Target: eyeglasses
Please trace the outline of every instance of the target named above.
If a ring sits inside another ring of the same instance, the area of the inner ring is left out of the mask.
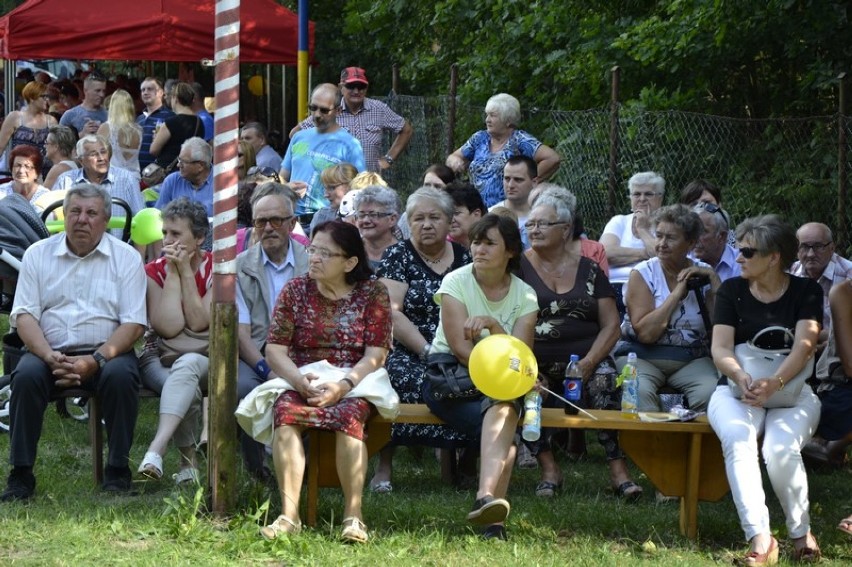
[[[284,223],[289,221],[295,217],[291,215],[286,217],[272,217],[264,218],[266,217],[257,218],[253,219],[253,226],[257,229],[264,229],[268,222],[272,227],[274,229],[279,229]]]
[[[348,90],[353,90],[362,91],[366,90],[368,86],[366,84],[360,83],[353,83],[349,84],[345,84],[344,87]]]
[[[537,229],[546,230],[554,226],[568,224],[568,223],[560,221],[553,222],[545,221],[529,221],[524,224],[524,228],[528,231],[531,231]]]
[[[393,213],[387,212],[374,212],[358,212],[354,213],[356,219],[361,220],[368,219],[374,221],[380,218],[384,218],[393,215]]]
[[[85,158],[94,159],[100,157],[109,157],[109,152],[105,149],[101,149],[103,150],[86,152],[84,155]]]
[[[184,160],[178,157],[177,161],[177,165],[179,166],[193,164],[203,163],[203,161],[201,160]]]
[[[753,258],[757,254],[760,252],[757,248],[747,247],[739,247],[739,252],[744,258],[749,259]]]
[[[635,199],[643,198],[650,199],[656,196],[662,195],[660,193],[652,192],[634,192],[630,194],[630,198],[637,198]]]
[[[308,254],[313,256],[317,256],[323,260],[326,260],[333,257],[347,257],[345,254],[333,252],[327,249],[314,246],[309,246],[306,250]]]
[[[25,163],[14,163],[12,167],[12,169],[22,169],[26,171],[32,171],[36,168],[30,163],[29,163],[23,162]]]
[[[323,107],[316,105],[312,104],[308,106],[309,111],[313,113],[314,112],[320,111],[323,115],[327,115],[335,110],[334,108],[329,108]]]
[[[253,166],[247,170],[247,176],[251,177],[254,176],[260,176],[270,178],[276,182],[280,182],[278,174],[273,168],[257,166]]]
[[[828,248],[834,242],[830,241],[825,243],[799,243],[798,248],[799,252],[806,253],[810,250],[817,254]]]

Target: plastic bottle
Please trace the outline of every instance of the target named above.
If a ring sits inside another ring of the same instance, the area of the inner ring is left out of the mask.
[[[568,365],[566,368],[563,382],[565,399],[577,406],[584,407],[584,393],[582,373],[578,365],[579,359],[578,355],[572,354]],[[566,403],[564,410],[567,415],[574,415],[578,414],[578,409]]]
[[[540,394],[536,390],[532,390],[524,396],[524,406],[525,410],[522,428],[522,436],[525,441],[536,441],[540,438],[541,422],[541,415],[542,399]]]
[[[619,376],[617,384],[622,387],[621,413],[626,417],[637,417],[638,411],[639,395],[636,362],[637,356],[635,352],[628,353],[628,359]]]

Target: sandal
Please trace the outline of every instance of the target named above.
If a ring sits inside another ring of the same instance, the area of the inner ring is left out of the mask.
[[[613,489],[614,491],[619,497],[628,502],[635,502],[639,500],[643,493],[642,487],[632,481],[628,480]]]
[[[808,563],[815,563],[820,561],[821,557],[821,551],[815,539],[810,532],[803,538],[798,538],[799,540],[804,539],[804,545],[794,548],[792,559],[797,562]],[[813,542],[813,546],[809,546],[808,542],[809,537]]]
[[[282,514],[271,524],[260,529],[260,532],[263,537],[268,540],[275,540],[280,534],[292,535],[296,535],[300,533],[302,528],[301,522],[295,522],[286,516]]]
[[[759,553],[755,551],[750,551],[737,562],[740,565],[751,567],[756,567],[770,565],[775,565],[778,561],[779,549],[777,540],[772,536],[767,550],[763,553]]]
[[[504,522],[510,511],[510,504],[504,499],[498,499],[488,495],[475,501],[473,508],[467,516],[468,521],[481,525],[489,525]]]
[[[368,540],[367,527],[359,517],[351,516],[344,519],[342,523],[343,527],[340,538],[347,542],[356,543],[366,543]]]
[[[139,467],[137,472],[147,479],[154,480],[158,480],[162,478],[163,474],[163,457],[152,451],[147,451]]]
[[[535,496],[543,498],[551,498],[555,496],[556,492],[562,488],[563,481],[560,481],[557,483],[552,482],[543,480],[536,485],[535,492]]]
[[[852,516],[842,519],[837,527],[838,530],[843,532],[849,535],[852,535]]]
[[[172,477],[176,484],[180,486],[187,484],[199,484],[199,472],[197,468],[193,467],[187,467],[182,469],[177,473],[173,474]]]
[[[391,481],[387,480],[382,481],[371,482],[369,487],[372,492],[378,494],[383,494],[392,493],[393,489]]]

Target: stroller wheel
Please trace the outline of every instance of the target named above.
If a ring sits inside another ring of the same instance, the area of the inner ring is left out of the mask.
[[[63,398],[56,400],[55,404],[57,413],[64,418],[72,418],[78,421],[84,422],[88,420],[88,399],[84,397],[76,397],[72,398]]]
[[[10,376],[2,376],[0,379],[0,402],[0,431],[9,431],[9,406],[11,393],[11,389],[9,385],[10,380]]]

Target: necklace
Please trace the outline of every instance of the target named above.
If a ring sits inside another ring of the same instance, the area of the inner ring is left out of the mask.
[[[763,294],[759,291],[756,282],[753,287],[750,287],[751,292],[757,299],[763,303],[770,303],[773,301],[777,301],[780,297],[784,295],[788,288],[790,279],[786,277],[782,286],[778,292],[771,293],[767,296],[771,299],[764,298]]]
[[[427,264],[434,265],[438,265],[443,261],[446,254],[446,244],[437,258],[431,257],[427,255],[423,252],[418,249],[416,250],[420,256]]]

